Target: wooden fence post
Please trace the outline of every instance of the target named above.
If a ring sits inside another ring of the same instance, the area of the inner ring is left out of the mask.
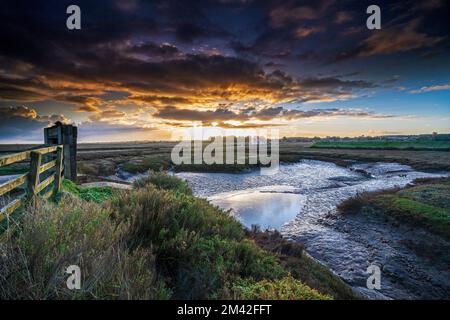
[[[39,171],[41,164],[42,158],[42,154],[38,152],[31,152],[30,155],[31,160],[30,161],[30,169],[28,183],[28,187],[32,196],[36,195],[37,194],[36,190],[39,184]]]
[[[64,145],[63,165],[63,169],[64,177],[73,181],[76,182],[77,176],[77,163],[76,159],[77,149],[77,127],[70,125],[63,124],[60,122],[56,122],[54,126],[44,129],[44,133],[45,143],[51,145]]]
[[[60,147],[57,147],[56,169],[55,174],[55,190],[54,192],[55,194],[59,192],[61,187],[62,176],[63,158],[63,147],[59,146]]]

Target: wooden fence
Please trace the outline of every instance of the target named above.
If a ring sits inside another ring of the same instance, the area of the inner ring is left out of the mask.
[[[48,198],[59,191],[63,177],[62,173],[64,164],[63,160],[64,154],[63,145],[55,145],[53,146],[47,146],[21,152],[0,157],[0,167],[23,161],[30,160],[30,168],[29,172],[17,176],[0,185],[0,197],[6,199],[10,198],[13,199],[0,209],[0,221],[10,215],[22,205],[23,205],[27,197],[40,196],[44,198]],[[14,195],[14,193],[20,186],[25,186],[25,192]],[[44,175],[43,181],[41,181],[41,175]],[[5,197],[7,193],[13,193],[10,195]],[[50,157],[56,154],[56,157]]]

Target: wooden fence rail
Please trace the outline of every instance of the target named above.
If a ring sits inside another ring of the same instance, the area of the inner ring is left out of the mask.
[[[3,156],[0,157],[0,167],[30,159],[30,172],[19,175],[0,185],[0,196],[7,200],[6,194],[24,185],[26,191],[16,195],[11,195],[12,200],[0,209],[0,221],[10,215],[22,205],[24,204],[26,197],[41,196],[44,198],[48,198],[60,190],[62,178],[64,150],[62,145],[57,145],[53,146],[48,146]],[[43,163],[48,154],[56,154],[56,159]],[[40,176],[45,173],[45,177],[42,182]]]

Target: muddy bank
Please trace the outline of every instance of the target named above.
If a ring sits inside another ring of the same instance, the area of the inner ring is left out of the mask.
[[[367,264],[377,264],[381,269],[381,288],[380,293],[385,297],[397,299],[450,299],[450,240],[440,236],[419,225],[401,223],[396,219],[383,214],[378,214],[368,211],[362,211],[343,215],[332,213],[322,219],[320,225],[337,231],[346,241],[339,241],[339,247],[327,251],[329,239],[316,234],[294,236],[293,240],[302,241],[308,238],[308,251],[314,256],[328,265],[348,283],[370,297],[375,297],[371,291],[365,288],[367,275],[357,270],[355,266]]]

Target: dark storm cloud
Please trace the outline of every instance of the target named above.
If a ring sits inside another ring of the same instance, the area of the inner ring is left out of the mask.
[[[149,41],[149,42],[140,43],[132,46],[127,49],[131,53],[135,53],[147,55],[152,56],[168,58],[173,57],[181,53],[180,52],[177,47],[171,44],[165,43],[159,45],[153,42]]]
[[[71,123],[72,121],[64,116],[56,114],[47,116],[43,116],[38,114],[35,109],[23,106],[16,106],[12,107],[0,108],[0,142],[7,143],[16,140],[34,142],[43,141],[43,128],[47,127],[58,121],[65,123]],[[103,120],[110,118],[119,118],[124,116],[124,113],[116,110],[107,110],[102,112],[95,117],[91,117],[90,121],[86,121],[78,124],[80,134],[79,139],[105,136],[106,137],[110,134],[124,133],[122,134],[132,133],[130,134],[152,132],[154,128],[135,125],[113,124]]]
[[[153,17],[149,14],[143,15],[131,15],[116,8],[114,1],[105,1],[100,5],[92,1],[83,1],[49,0],[44,2],[19,0],[12,2],[2,2],[0,6],[1,18],[0,25],[2,29],[0,35],[1,48],[0,54],[50,68],[56,63],[62,63],[66,59],[70,59],[72,51],[78,52],[104,43],[115,42],[128,39],[134,36],[154,34],[158,29]],[[65,26],[67,15],[65,14],[66,8],[71,4],[78,4],[82,9],[82,32],[70,32]]]
[[[259,94],[266,95],[275,100],[292,99],[295,92],[302,93],[301,86],[306,89],[313,88],[315,82],[311,80],[301,82],[279,69],[267,74],[258,64],[242,58],[217,55],[200,55],[186,54],[181,58],[166,59],[158,61],[143,60],[127,55],[131,51],[137,52],[152,51],[156,53],[170,55],[179,52],[177,48],[168,44],[158,45],[148,43],[127,46],[122,50],[117,46],[106,45],[74,49],[69,54],[61,47],[62,56],[68,54],[75,57],[75,62],[61,58],[53,60],[50,66],[38,65],[28,72],[28,78],[14,80],[17,89],[26,89],[34,93],[60,101],[69,102],[80,105],[79,111],[97,112],[101,103],[101,92],[96,92],[102,87],[109,90],[128,91],[135,92],[131,99],[150,102],[152,99],[164,103],[189,101],[196,100],[198,95],[211,98],[219,96],[227,98],[240,94],[226,91],[238,85],[244,95]],[[341,93],[342,88],[349,90],[362,88],[361,82],[346,82],[337,80],[327,86],[317,79],[313,100],[322,94],[327,95]],[[68,87],[62,88],[61,92],[51,92],[51,86],[48,82],[49,79],[72,82]],[[0,82],[1,89],[8,93],[7,98],[12,99],[13,93],[6,82]],[[97,85],[94,89],[88,87],[78,88],[73,84],[81,83]],[[308,94],[302,94],[301,101],[309,101]],[[17,101],[22,98],[17,95]]]
[[[354,48],[347,45],[340,49],[342,39],[337,40],[336,35],[350,28],[358,28],[365,29],[366,10],[367,4],[362,1],[350,0],[344,4],[335,0],[297,1],[200,1],[196,2],[180,1],[121,1],[117,0],[103,1],[101,5],[93,1],[48,0],[44,3],[33,1],[18,0],[13,2],[3,2],[0,6],[2,31],[0,35],[1,54],[44,66],[49,67],[80,58],[80,49],[98,49],[103,44],[117,44],[116,51],[125,41],[152,36],[175,37],[178,41],[189,43],[202,38],[204,43],[213,40],[224,41],[239,54],[282,59],[305,51],[299,38],[319,36],[307,43],[310,48],[315,47],[328,38],[336,47],[336,51],[355,53],[348,55],[354,57],[383,53],[381,47],[397,28],[411,21],[412,14],[417,15],[418,9],[427,12],[420,30],[415,32],[425,35],[419,37],[410,30],[409,34],[393,44],[393,48],[386,53],[415,48],[408,41],[418,40],[416,47],[431,46],[437,44],[431,40],[444,36],[448,20],[443,13],[449,5],[444,1],[408,1],[396,2],[380,0],[378,4],[382,7],[384,27],[393,31],[385,37],[374,37],[374,33],[364,32],[358,40],[362,46]],[[233,33],[234,20],[219,24],[208,12],[227,10],[238,13],[243,12],[237,19],[248,19],[248,27],[239,34]],[[78,32],[70,32],[65,27],[65,9],[70,4],[78,4],[82,9],[82,30]],[[166,46],[151,41],[147,45],[135,46],[136,50],[148,50],[153,54],[176,54],[177,43]],[[319,55],[327,55],[324,51],[317,51]],[[258,12],[259,18],[252,18]],[[430,29],[434,34],[427,34]]]
[[[156,117],[174,120],[184,120],[197,121],[210,122],[218,120],[233,120],[237,119],[239,115],[232,111],[227,109],[217,109],[213,111],[209,110],[205,111],[188,109],[182,109],[176,108],[172,106],[168,106],[163,108],[153,115]]]
[[[0,97],[5,100],[17,100],[18,98],[22,101],[27,102],[41,100],[39,99],[45,98],[40,94],[23,88],[17,87],[9,86],[5,84],[0,84]]]
[[[186,104],[192,104],[193,100],[186,98],[174,96],[174,97],[163,96],[149,95],[134,95],[130,97],[129,96],[129,100],[139,102],[143,102],[155,104],[165,104],[163,105],[171,104],[175,104],[179,105]]]
[[[0,108],[0,140],[7,140],[13,138],[18,138],[26,140],[30,139],[33,140],[38,135],[42,136],[42,129],[57,121],[68,122],[68,119],[62,115],[40,116],[34,109],[22,106],[16,106],[14,107]]]
[[[371,31],[366,28],[366,9],[369,4],[364,1],[348,1],[344,4],[339,1],[269,1],[266,5],[265,23],[258,28],[255,36],[249,41],[238,39],[230,43],[231,47],[238,53],[246,56],[285,59],[299,57],[301,62],[315,62],[331,64],[350,59],[363,59],[368,57],[401,53],[409,54],[415,50],[425,50],[430,48],[445,47],[443,40],[448,39],[448,17],[447,13],[450,9],[450,3],[443,1],[377,1],[382,10],[382,29],[377,31]]]
[[[393,117],[388,115],[382,115],[371,112],[363,111],[355,109],[341,109],[337,108],[319,109],[304,110],[292,109],[286,109],[282,107],[270,107],[257,110],[250,108],[238,111],[233,111],[224,108],[220,108],[213,110],[204,110],[182,109],[171,106],[167,106],[155,112],[152,116],[165,119],[184,121],[200,121],[205,124],[209,124],[213,122],[233,120],[236,121],[244,121],[253,120],[270,121],[280,119],[294,120],[299,119],[317,117],[333,117],[342,116],[357,117],[382,118]]]
[[[349,88],[347,89],[356,88],[370,88],[375,86],[373,84],[366,81],[358,80],[352,81],[354,80],[344,80],[337,78],[327,77],[325,78],[308,78],[301,81],[302,86],[306,88],[336,88],[334,89],[343,88],[341,89]]]
[[[192,42],[195,38],[210,36],[210,34],[208,34],[207,30],[203,28],[202,27],[192,23],[183,23],[179,25],[178,25],[176,29],[176,35],[179,40],[186,42]]]
[[[447,36],[432,36],[418,29],[422,22],[420,18],[418,18],[407,22],[394,25],[383,29],[370,35],[358,45],[346,51],[342,52],[334,58],[331,62],[341,61],[348,59],[390,54],[409,51],[417,49],[429,48],[438,44],[444,40]]]
[[[290,33],[291,32],[285,33],[281,31],[276,31],[272,30],[265,33],[258,37],[256,41],[249,43],[244,43],[235,40],[230,43],[230,45],[236,53],[243,55],[245,57],[252,57],[252,56],[269,58],[270,59],[281,59],[289,57],[292,51],[292,43],[290,42],[293,37]]]

